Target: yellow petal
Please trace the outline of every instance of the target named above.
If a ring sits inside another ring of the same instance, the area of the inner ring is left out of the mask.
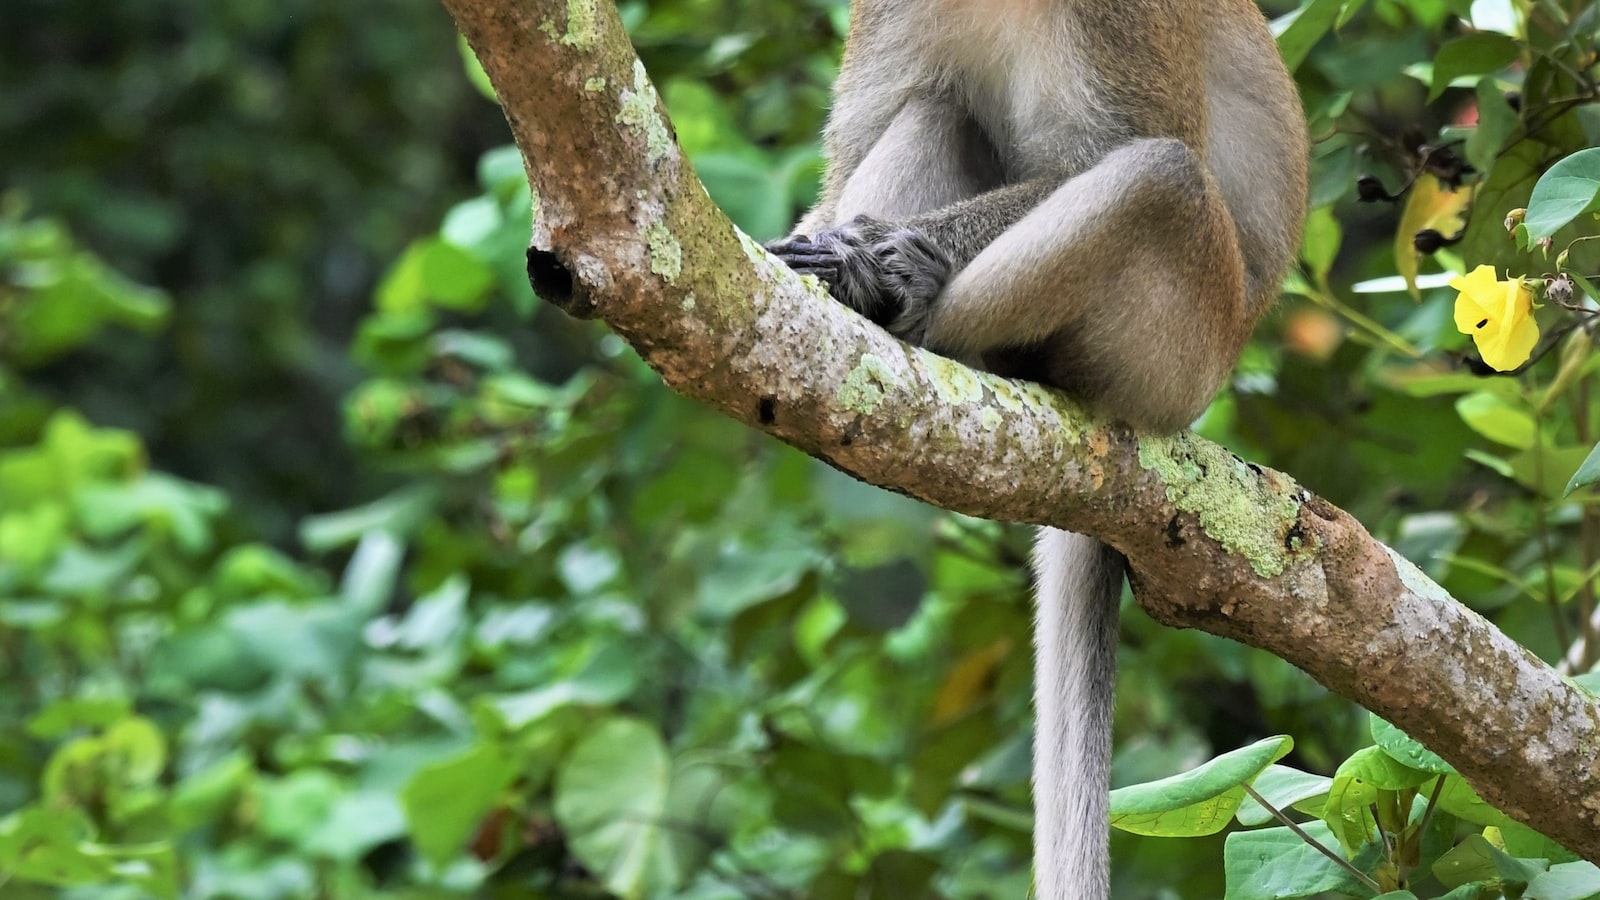
[[[1484,264],[1478,266],[1470,273],[1452,278],[1449,282],[1449,286],[1463,292],[1480,293],[1491,288],[1497,281],[1493,265]]]
[[[1454,321],[1458,331],[1470,335],[1476,335],[1481,328],[1487,326],[1489,318],[1485,309],[1468,294],[1464,292],[1458,296],[1454,308]]]
[[[1465,334],[1476,336],[1485,328],[1490,326],[1499,315],[1498,304],[1484,301],[1501,293],[1491,265],[1480,265],[1467,275],[1452,278],[1448,284],[1460,292],[1454,308],[1454,322],[1459,331]]]
[[[1533,317],[1525,317],[1515,327],[1504,329],[1493,340],[1477,341],[1479,352],[1486,364],[1499,371],[1512,371],[1527,361],[1539,338],[1539,330]]]
[[[1521,318],[1526,318],[1531,308],[1531,297],[1523,286],[1522,280],[1518,278],[1502,282],[1498,306],[1498,312],[1504,326],[1509,327],[1514,326]]]

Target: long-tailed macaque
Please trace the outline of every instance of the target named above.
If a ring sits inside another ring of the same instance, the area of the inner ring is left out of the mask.
[[[856,0],[825,141],[829,159],[822,198],[789,236],[768,246],[794,269],[821,277],[835,297],[905,340],[990,370],[1064,388],[1086,399],[1101,414],[1146,429],[1179,429],[1201,411],[1230,371],[1253,325],[1274,300],[1299,243],[1306,198],[1307,138],[1295,91],[1260,11],[1248,0]],[[1107,792],[1122,556],[1091,538],[1045,528],[1036,546],[1035,882],[1042,900],[1106,900],[1109,888]]]

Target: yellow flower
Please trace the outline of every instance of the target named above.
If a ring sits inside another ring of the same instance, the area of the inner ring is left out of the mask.
[[[1461,292],[1454,306],[1454,320],[1458,330],[1472,337],[1485,363],[1496,370],[1507,371],[1517,368],[1529,358],[1539,336],[1538,327],[1532,316],[1532,294],[1521,277],[1499,282],[1491,265],[1480,265],[1469,274],[1451,279],[1449,285]]]

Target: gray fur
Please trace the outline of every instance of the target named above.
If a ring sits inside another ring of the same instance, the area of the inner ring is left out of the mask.
[[[1179,429],[1203,408],[1227,375],[1256,320],[1271,303],[1298,246],[1306,192],[1306,134],[1294,89],[1259,10],[1247,0],[857,0],[826,137],[830,161],[820,201],[790,237],[769,247],[796,268],[828,280],[836,297],[908,340],[952,357],[1071,390],[1108,415],[1151,429]],[[1121,556],[1090,538],[1044,528],[1035,555],[1038,590],[1035,782],[1036,893],[1041,900],[1106,900],[1109,890],[1106,801]]]

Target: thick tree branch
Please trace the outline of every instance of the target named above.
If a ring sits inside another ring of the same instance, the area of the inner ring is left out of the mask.
[[[1139,603],[1161,621],[1238,639],[1286,658],[1331,688],[1390,720],[1450,760],[1489,801],[1589,859],[1600,863],[1600,705],[1371,537],[1358,522],[1278,473],[1252,465],[1191,434],[1155,438],[1089,419],[1078,405],[1056,392],[979,373],[896,341],[781,267],[719,214],[676,146],[669,122],[609,0],[444,0],[495,85],[535,190],[530,272],[541,294],[576,313],[601,316],[677,389],[867,480],[967,514],[1065,527],[1098,536],[1127,554]]]

